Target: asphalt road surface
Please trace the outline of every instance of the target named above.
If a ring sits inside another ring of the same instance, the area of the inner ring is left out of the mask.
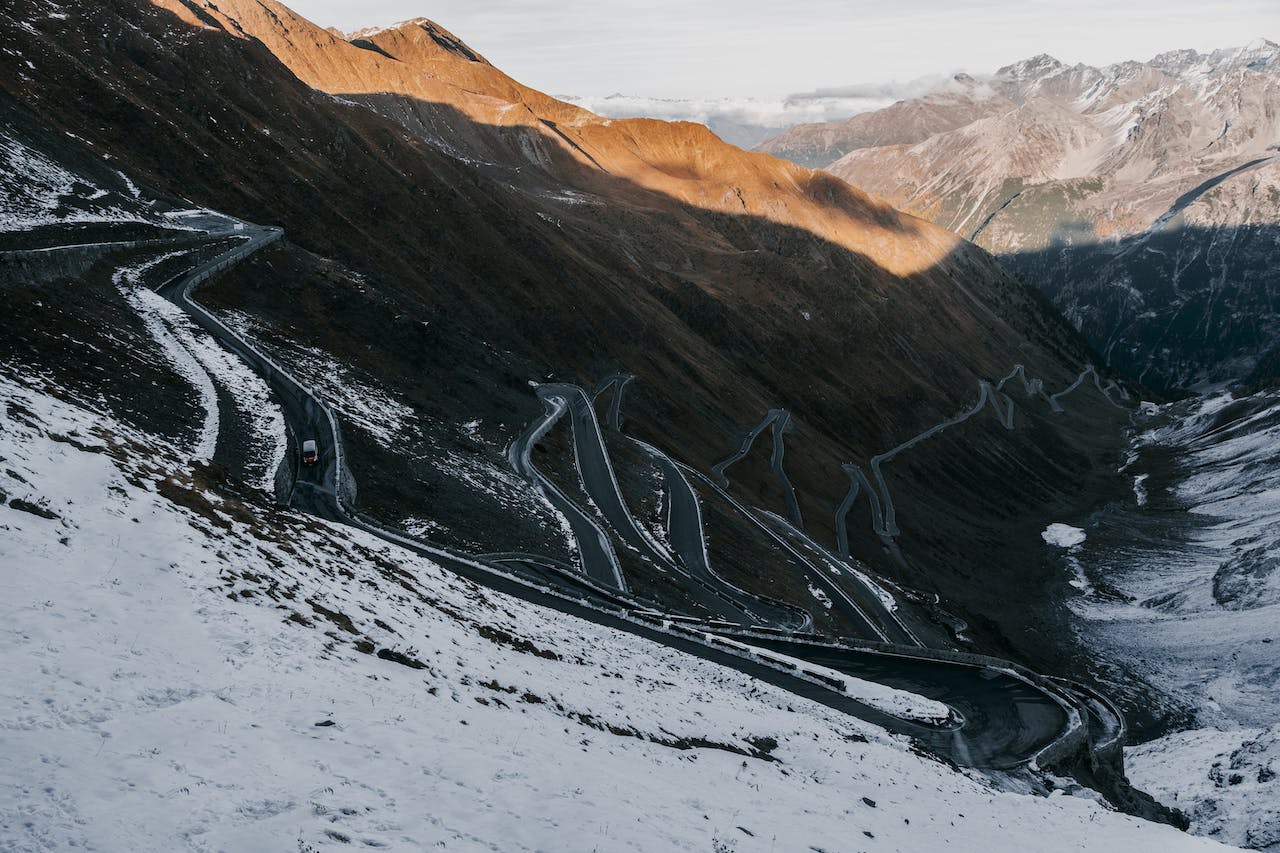
[[[956,730],[903,722],[893,730],[909,734],[936,752],[951,755],[959,764],[1003,769],[1016,766],[1052,742],[1069,722],[1065,708],[1045,691],[1009,673],[991,668],[931,660],[902,655],[891,655],[791,641],[753,638],[751,643],[859,678],[911,692],[945,703],[964,719]]]

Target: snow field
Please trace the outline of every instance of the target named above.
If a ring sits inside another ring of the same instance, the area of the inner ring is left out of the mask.
[[[1278,849],[1280,834],[1280,789],[1272,774],[1280,773],[1276,689],[1280,682],[1280,574],[1274,570],[1279,559],[1280,480],[1275,463],[1276,440],[1280,437],[1280,400],[1273,392],[1242,399],[1227,391],[1172,407],[1168,422],[1138,435],[1128,465],[1140,461],[1145,450],[1173,451],[1179,468],[1170,488],[1174,504],[1188,512],[1164,522],[1168,544],[1142,544],[1119,554],[1085,552],[1109,580],[1139,600],[1133,604],[1102,601],[1072,602],[1094,642],[1194,709],[1197,728],[1126,749],[1126,766],[1134,784],[1191,816],[1193,833],[1261,849]],[[1146,497],[1145,473],[1134,476],[1137,497]],[[1169,513],[1139,500],[1140,512]]]
[[[1160,798],[1163,802],[1185,810],[1192,821],[1192,833],[1259,849],[1274,849],[1280,845],[1280,725],[1269,729],[1201,730],[1180,732],[1125,750],[1128,773],[1135,784]]]
[[[365,534],[286,512],[266,512],[215,494],[179,449],[0,374],[0,489],[0,579],[0,829],[3,849],[200,850],[276,851],[371,846],[396,850],[793,850],[1214,850],[1213,843],[1110,812],[1088,799],[1009,794],[919,755],[881,731],[710,663],[477,588],[425,560]]]

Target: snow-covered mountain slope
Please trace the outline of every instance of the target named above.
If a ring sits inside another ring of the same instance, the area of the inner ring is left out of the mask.
[[[1280,658],[1280,469],[1277,452],[1280,429],[1280,393],[1263,392],[1242,397],[1226,393],[1157,410],[1138,430],[1126,470],[1134,479],[1133,501],[1112,506],[1084,521],[1086,538],[1069,556],[1090,580],[1090,589],[1073,604],[1084,640],[1099,649],[1103,665],[1158,686],[1171,705],[1181,708],[1183,730],[1126,750],[1126,766],[1136,784],[1189,814],[1194,832],[1261,849],[1273,849],[1280,840],[1280,787],[1274,782],[1280,763],[1275,737],[1280,729]]]
[[[1264,39],[1243,48],[1200,54],[1187,50],[1103,67],[1064,64],[1046,55],[1024,60],[981,80],[961,75],[929,95],[835,124],[799,129],[771,144],[778,153],[823,165],[832,173],[997,252],[1008,267],[1041,286],[1111,364],[1142,376],[1153,387],[1183,386],[1245,376],[1280,337],[1280,285],[1274,274],[1280,198],[1280,47]]]
[[[25,145],[19,140],[0,131],[0,231],[24,230],[55,222],[111,221],[141,221],[140,215],[117,204],[103,210],[85,210],[76,204],[68,204],[81,198],[102,199],[111,194],[111,190],[90,184]]]
[[[1080,599],[1075,608],[1092,640],[1122,659],[1134,659],[1148,677],[1193,710],[1202,725],[1259,727],[1280,724],[1280,710],[1273,699],[1280,684],[1280,667],[1275,650],[1280,638],[1280,470],[1276,465],[1277,434],[1280,430],[1280,396],[1271,392],[1237,399],[1229,394],[1170,407],[1138,434],[1127,472],[1134,477],[1134,500],[1127,505],[1115,505],[1087,520],[1087,540],[1077,555],[1094,586],[1114,592],[1108,599]]]
[[[245,502],[181,449],[114,420],[34,375],[19,381],[7,373],[0,380],[0,454],[3,458],[0,554],[5,590],[0,609],[0,829],[7,849],[340,849],[350,844],[398,849],[611,850],[1081,849],[1192,850],[1214,845],[1104,809],[1091,799],[1006,793],[922,756],[883,732],[711,664],[486,591],[366,534]]]
[[[1280,46],[1263,40],[1246,48],[1174,57],[1166,53],[1147,62],[1124,62],[1100,68],[1083,65],[1068,66],[1043,55],[1002,68],[990,79],[958,78],[928,98],[966,105],[968,121],[961,124],[951,115],[914,134],[915,141],[898,145],[861,146],[828,167],[832,172],[1003,253],[1043,248],[1054,239],[1113,236],[1143,230],[1172,212],[1186,193],[1247,163],[1275,158],[1280,120],[1275,104],[1280,85]],[[1045,202],[1051,189],[1066,203],[1035,221],[1027,194]],[[1234,212],[1232,225],[1247,222],[1259,203],[1273,214],[1275,203],[1261,199]]]
[[[1280,850],[1280,726],[1264,730],[1238,729],[1228,731],[1200,730],[1178,733],[1126,750],[1126,760],[1131,777],[1145,789],[1157,794],[1162,800],[1186,811],[1192,822],[1192,832],[1230,843],[1261,850]]]

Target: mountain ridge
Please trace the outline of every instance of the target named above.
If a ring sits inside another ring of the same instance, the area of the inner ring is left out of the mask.
[[[986,80],[956,79],[931,94],[827,129],[800,129],[763,147],[819,166],[912,212],[945,226],[997,254],[1010,269],[1041,287],[1112,365],[1164,391],[1243,378],[1267,358],[1280,333],[1280,282],[1268,270],[1276,256],[1268,231],[1280,217],[1280,46],[1264,38],[1244,47],[1209,52],[1169,51],[1147,62],[1123,62],[1099,68],[1039,56],[1006,66]],[[889,128],[874,138],[857,136],[866,128]]]

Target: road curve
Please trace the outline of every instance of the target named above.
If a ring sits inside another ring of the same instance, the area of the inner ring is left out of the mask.
[[[803,519],[794,488],[786,474],[784,465],[785,447],[785,432],[791,427],[791,415],[787,409],[771,409],[746,435],[735,453],[712,466],[713,477],[718,485],[725,490],[730,486],[725,472],[727,468],[744,458],[750,451],[755,441],[766,427],[771,427],[773,443],[771,458],[771,470],[783,493],[784,501],[794,524],[799,528],[803,528]]]
[[[624,592],[627,586],[619,561],[605,530],[534,466],[531,459],[532,448],[568,411],[567,399],[559,395],[539,393],[539,397],[545,408],[544,416],[533,424],[507,448],[508,459],[514,470],[535,486],[569,522],[577,545],[580,563],[584,573],[595,581]]]
[[[682,471],[697,479],[730,505],[736,512],[776,545],[788,553],[792,559],[802,565],[809,567],[811,573],[821,579],[822,573],[791,542],[759,518],[754,510],[737,500],[732,494],[698,471],[686,465],[680,465]],[[837,593],[833,599],[834,605],[840,607],[847,619],[858,628],[861,635],[869,638],[887,641],[888,637],[880,626],[849,596]]]
[[[802,608],[747,591],[733,584],[715,571],[711,564],[707,548],[700,502],[690,482],[675,462],[660,450],[636,438],[624,436],[653,458],[662,474],[668,497],[666,525],[670,542],[685,568],[698,579],[718,587],[723,594],[733,599],[742,609],[758,616],[758,621],[774,627],[804,632],[813,629],[812,615]]]
[[[922,647],[923,644],[901,619],[894,608],[885,602],[885,596],[893,597],[887,591],[877,587],[871,579],[829,551],[816,540],[781,517],[763,510],[764,519],[773,524],[783,536],[791,539],[811,555],[805,562],[812,568],[819,583],[833,599],[843,600],[876,622],[879,636],[888,642],[906,646]],[[835,577],[848,576],[853,582],[848,587],[835,581]]]
[[[986,380],[979,380],[979,398],[972,407],[951,418],[929,428],[885,452],[872,457],[869,463],[875,483],[854,463],[845,463],[842,468],[850,480],[850,488],[835,511],[837,547],[841,555],[849,556],[847,518],[859,495],[865,493],[868,497],[872,532],[888,543],[901,533],[897,520],[896,509],[883,466],[907,450],[947,429],[968,421],[990,406],[1002,428],[1009,430],[1014,428],[1015,404],[1003,389],[1007,383],[1019,377],[1028,396],[1038,396],[1046,400],[1054,413],[1066,411],[1058,401],[1078,388],[1091,376],[1097,389],[1112,406],[1122,407],[1110,397],[1113,391],[1126,400],[1129,394],[1113,379],[1104,386],[1094,366],[1088,364],[1069,387],[1051,396],[1046,394],[1042,380],[1027,378],[1024,365],[1018,364],[994,386]]]
[[[750,643],[859,678],[901,689],[942,702],[957,712],[962,722],[954,729],[899,720],[890,730],[909,735],[936,752],[948,754],[967,766],[1000,769],[1015,767],[1053,743],[1059,735],[1073,721],[1071,704],[1007,668],[929,659],[913,655],[863,649],[837,644],[752,636]]]
[[[737,597],[727,594],[715,584],[692,576],[677,561],[674,555],[634,518],[621,492],[595,411],[592,397],[581,387],[563,383],[538,386],[537,393],[543,400],[565,400],[571,420],[575,463],[584,490],[606,521],[627,546],[661,570],[694,581],[686,586],[691,599],[707,612],[719,618],[744,625],[758,624],[761,620]]]
[[[621,407],[626,386],[636,378],[631,374],[615,373],[604,378],[591,393],[592,401],[597,400],[602,393],[611,387],[615,390],[610,401],[607,420],[611,429],[615,431],[621,431]]]

